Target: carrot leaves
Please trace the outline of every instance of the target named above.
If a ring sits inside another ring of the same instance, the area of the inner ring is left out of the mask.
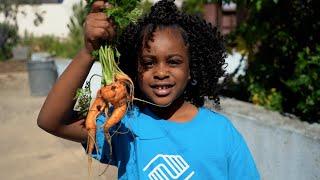
[[[103,47],[103,45],[98,51],[98,53],[94,51],[95,57],[98,57],[100,62],[102,66],[102,74],[103,78],[102,83],[104,85],[108,85],[115,81],[116,74],[124,74],[120,69],[117,64],[115,59],[118,59],[120,56],[120,54],[115,47],[116,47],[117,40],[119,36],[126,27],[131,23],[136,23],[138,18],[142,15],[142,10],[137,7],[141,0],[109,0],[108,3],[112,4],[112,8],[107,8],[103,10],[106,15],[112,19],[116,26],[117,37],[115,37],[114,41],[111,41]],[[91,6],[94,0],[88,0],[87,6]]]

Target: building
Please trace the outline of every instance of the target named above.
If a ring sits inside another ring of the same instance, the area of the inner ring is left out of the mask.
[[[221,32],[225,35],[229,33],[235,29],[237,25],[236,3],[227,3],[229,4],[223,3],[222,5],[218,3],[209,3],[204,5],[204,8],[203,17],[214,26],[217,26]]]

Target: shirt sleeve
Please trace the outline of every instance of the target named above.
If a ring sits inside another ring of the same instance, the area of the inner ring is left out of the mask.
[[[254,160],[246,143],[244,139],[241,134],[237,131],[231,123],[230,122],[231,128],[230,126],[231,134],[231,138],[230,143],[231,141],[230,151],[228,157],[228,175],[230,180],[242,179],[243,180],[256,180],[260,179],[260,176],[255,164]]]

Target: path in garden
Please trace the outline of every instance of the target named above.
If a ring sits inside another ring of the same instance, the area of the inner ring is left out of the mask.
[[[75,180],[88,179],[87,162],[87,157],[79,143],[70,142],[51,135],[45,132],[38,127],[36,121],[37,116],[45,97],[34,97],[30,96],[28,80],[28,73],[24,70],[27,68],[22,68],[17,72],[9,72],[10,67],[5,71],[1,68],[5,67],[3,63],[0,63],[0,129],[1,133],[0,140],[0,155],[1,153],[0,169],[1,179],[11,180],[34,179],[32,180],[43,179],[49,180],[62,179]],[[102,172],[105,166],[99,163],[95,162],[93,168],[99,170],[94,172],[95,176],[94,179],[116,179],[116,168],[110,167],[103,176],[98,177],[99,172]],[[11,67],[12,71],[14,71],[14,67]]]

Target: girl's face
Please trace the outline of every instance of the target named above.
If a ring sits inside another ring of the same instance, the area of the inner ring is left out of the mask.
[[[190,77],[190,73],[188,55],[188,48],[185,44],[181,35],[178,29],[170,28],[157,29],[153,35],[154,41],[148,41],[150,48],[143,47],[142,54],[138,64],[139,78],[139,85],[140,89],[147,99],[159,105],[166,105],[170,104],[182,95]]]

